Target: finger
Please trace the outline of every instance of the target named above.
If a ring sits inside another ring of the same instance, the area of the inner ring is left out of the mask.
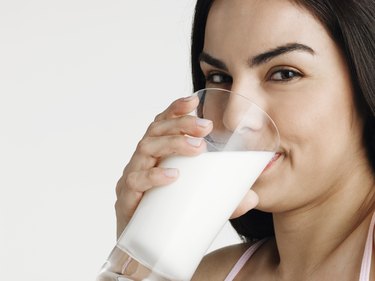
[[[117,236],[119,239],[119,237],[126,226],[132,217],[144,193],[140,192],[135,192],[128,190],[124,188],[120,194],[121,195],[117,197],[117,200],[115,204],[116,215],[117,219]]]
[[[130,172],[127,176],[125,180],[125,187],[131,191],[136,192],[144,192],[153,187],[161,186],[166,185],[174,181],[178,176],[178,170],[173,168],[165,168],[155,167],[148,170]]]
[[[143,169],[147,169],[155,165],[157,160],[172,155],[194,156],[206,151],[206,143],[202,138],[198,138],[185,135],[173,135],[171,136],[151,137],[145,138],[140,141],[138,145],[134,156],[132,160],[134,170]],[[144,163],[151,165],[151,166],[141,165]]]
[[[248,192],[242,200],[238,207],[236,209],[233,213],[231,217],[231,219],[239,217],[244,214],[248,212],[250,210],[256,207],[259,201],[258,195],[252,190],[249,190]]]
[[[166,120],[164,119],[174,118],[188,114],[194,110],[198,105],[199,101],[198,97],[195,95],[190,96],[185,98],[181,98],[171,103],[167,109],[161,113],[156,116],[155,121]]]
[[[192,156],[197,155],[207,150],[206,142],[201,137],[193,137],[186,135],[173,135],[171,136],[149,137],[145,137],[139,142],[135,151],[129,163],[124,170],[124,174],[126,171],[147,170],[157,165],[161,158],[164,158],[173,155]]]
[[[176,135],[181,134],[186,134],[192,136],[199,137],[203,137],[207,135],[211,131],[213,127],[213,122],[210,120],[198,118],[194,116],[184,115],[186,116],[171,119],[167,119],[158,121],[151,123],[145,135],[148,136]]]
[[[178,170],[174,169],[153,168],[149,171],[132,172],[120,179],[117,184],[116,189],[117,200],[115,206],[117,221],[117,233],[118,237],[122,232],[126,225],[130,220],[134,213],[145,191],[155,186],[167,185],[175,180],[178,176]]]

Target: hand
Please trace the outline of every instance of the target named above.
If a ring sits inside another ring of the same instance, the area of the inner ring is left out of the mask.
[[[117,221],[117,237],[119,237],[131,218],[142,197],[144,192],[154,187],[168,184],[176,180],[179,172],[175,169],[162,168],[158,167],[160,160],[173,154],[188,156],[198,155],[206,149],[206,145],[203,139],[212,129],[212,122],[208,120],[195,117],[187,114],[193,111],[197,106],[199,101],[197,96],[191,96],[191,97],[179,99],[175,101],[164,111],[158,115],[148,128],[145,134],[138,144],[136,149],[130,161],[126,166],[120,179],[117,184],[116,189],[117,200],[115,205]]]

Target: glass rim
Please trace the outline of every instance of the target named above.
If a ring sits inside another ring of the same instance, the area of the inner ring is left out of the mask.
[[[193,96],[195,95],[199,97],[199,93],[201,92],[208,91],[220,91],[229,93],[240,97],[246,100],[256,107],[259,110],[265,114],[275,129],[277,139],[276,140],[276,144],[274,150],[276,152],[280,145],[280,135],[279,130],[276,124],[269,114],[256,103],[249,98],[237,92],[230,90],[221,88],[209,87],[207,88],[203,88],[196,91],[191,94]]]

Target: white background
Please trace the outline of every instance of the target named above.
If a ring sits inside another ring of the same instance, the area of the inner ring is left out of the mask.
[[[0,280],[62,281],[93,280],[115,243],[115,185],[143,133],[156,114],[163,110],[174,99],[191,94],[189,49],[194,0],[161,0],[155,1],[105,0],[11,0],[0,0]],[[213,248],[237,241],[228,227],[215,242]]]

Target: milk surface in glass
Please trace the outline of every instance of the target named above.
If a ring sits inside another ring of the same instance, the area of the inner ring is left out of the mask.
[[[179,179],[170,185],[154,188],[145,193],[131,221],[119,240],[117,246],[127,252],[135,259],[155,272],[172,280],[189,280],[214,239],[254,182],[274,155],[274,152],[258,151],[233,151],[229,152],[209,152],[193,157],[176,156],[163,161],[159,166],[179,168]]]

